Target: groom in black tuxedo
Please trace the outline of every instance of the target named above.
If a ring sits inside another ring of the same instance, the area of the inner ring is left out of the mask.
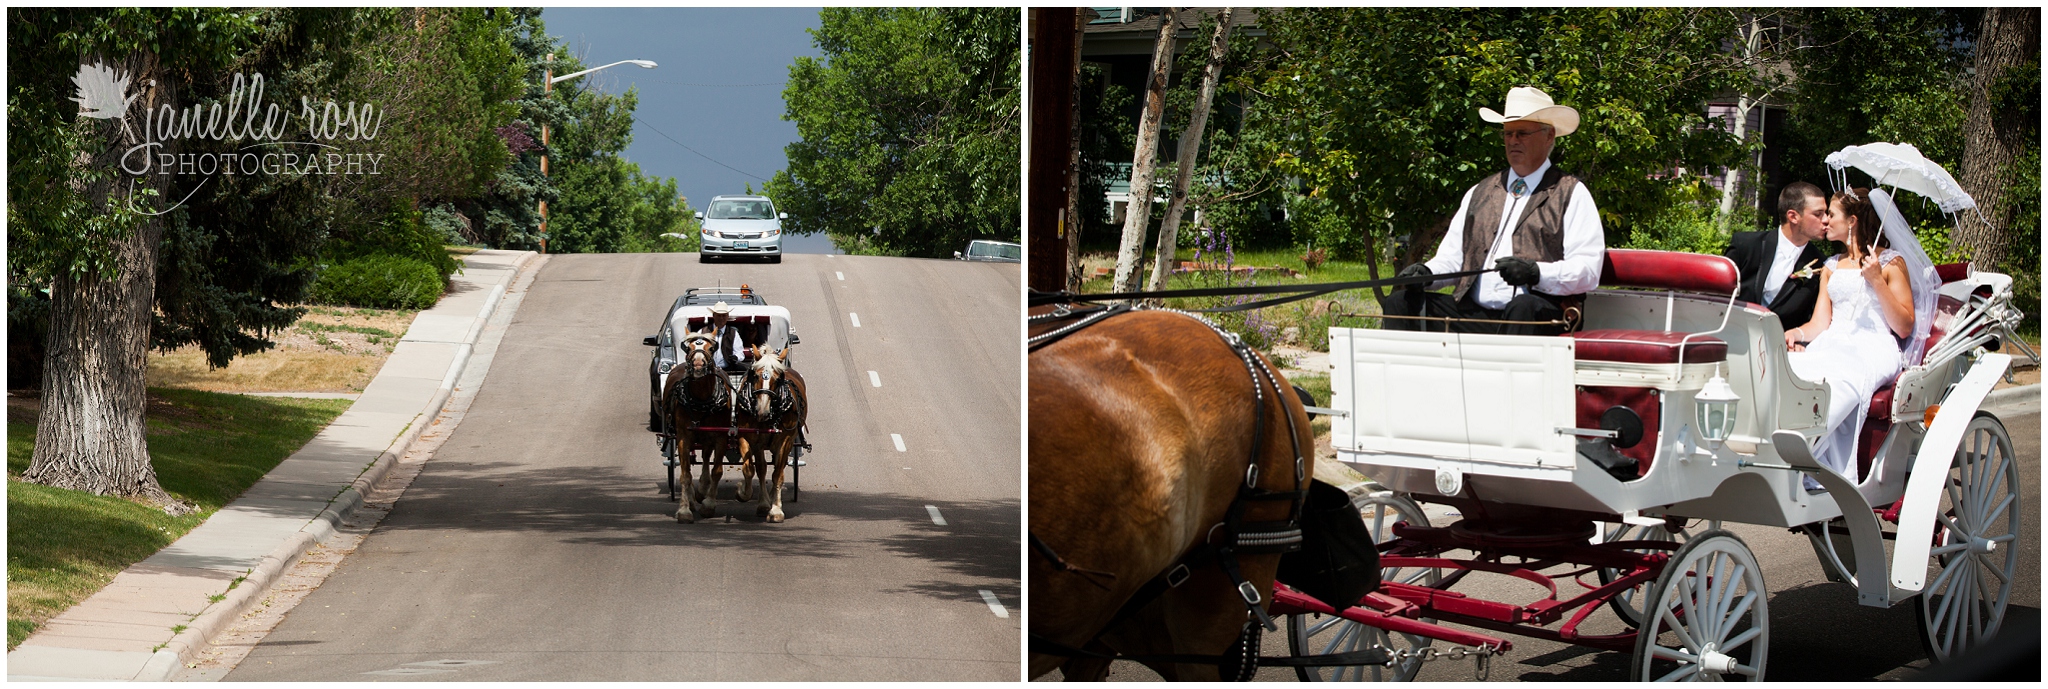
[[[1788,328],[1809,322],[1817,299],[1819,288],[1818,268],[1825,255],[1814,241],[1824,238],[1829,222],[1829,211],[1825,195],[1813,184],[1795,181],[1781,191],[1778,207],[1781,224],[1777,231],[1740,232],[1733,235],[1725,254],[1737,265],[1741,278],[1738,299],[1763,305],[1778,315],[1782,326]],[[1797,274],[1810,267],[1805,277]]]

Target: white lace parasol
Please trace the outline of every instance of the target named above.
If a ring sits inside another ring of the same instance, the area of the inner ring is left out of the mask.
[[[1913,145],[1878,142],[1862,145],[1853,145],[1826,156],[1825,163],[1835,172],[1835,190],[1848,189],[1845,168],[1854,167],[1870,175],[1878,186],[1888,186],[1914,192],[1934,201],[1944,213],[1953,213],[1977,207],[1974,200],[1943,167],[1925,158]]]

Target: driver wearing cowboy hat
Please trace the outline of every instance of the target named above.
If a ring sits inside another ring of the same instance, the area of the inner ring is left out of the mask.
[[[1511,324],[1430,321],[1389,318],[1386,328],[1510,334],[1559,334],[1563,327],[1546,322],[1563,318],[1561,298],[1589,292],[1599,285],[1604,251],[1604,232],[1593,198],[1578,178],[1552,165],[1548,158],[1557,137],[1569,135],[1579,126],[1580,117],[1574,108],[1555,104],[1547,94],[1533,87],[1516,87],[1506,95],[1505,114],[1483,107],[1478,112],[1484,121],[1501,124],[1508,168],[1481,181],[1465,194],[1433,259],[1400,270],[1401,278],[1492,268],[1498,270],[1473,277],[1434,281],[1428,289],[1455,286],[1450,295],[1426,291],[1420,283],[1381,299],[1385,314],[1524,322]]]
[[[737,328],[729,326],[730,307],[726,302],[720,301],[711,306],[713,338],[717,345],[714,355],[714,363],[723,370],[745,369],[747,360],[744,337],[740,335]]]

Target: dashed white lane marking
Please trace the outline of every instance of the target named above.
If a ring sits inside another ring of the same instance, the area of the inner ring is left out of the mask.
[[[979,590],[979,593],[987,605],[996,616],[1000,618],[1009,618],[1009,613],[992,591],[988,590]]]
[[[837,276],[838,280],[843,281],[844,277],[843,272],[834,271],[836,276]]]
[[[852,322],[852,326],[857,328],[860,327],[860,322],[857,313],[849,312],[849,316]]]
[[[900,434],[890,434],[896,450],[899,452],[907,452],[906,447]]]
[[[867,371],[873,387],[882,387],[877,372],[873,371]]]
[[[939,526],[945,526],[949,523],[943,517],[937,507],[932,505],[926,505],[925,507],[928,512],[933,523]]]

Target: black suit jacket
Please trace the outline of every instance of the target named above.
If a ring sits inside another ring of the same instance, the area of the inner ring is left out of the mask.
[[[1757,232],[1741,232],[1734,234],[1725,254],[1737,265],[1740,276],[1739,299],[1761,305],[1766,280],[1778,246],[1779,229]],[[1779,316],[1782,326],[1788,330],[1805,324],[1810,320],[1818,296],[1819,278],[1816,274],[1806,278],[1788,278],[1785,286],[1780,289],[1772,303],[1763,305]],[[1795,272],[1813,262],[1822,260],[1824,256],[1818,242],[1808,242],[1794,265]]]

